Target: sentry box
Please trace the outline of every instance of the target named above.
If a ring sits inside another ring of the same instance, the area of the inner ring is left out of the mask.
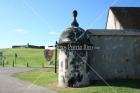
[[[73,12],[74,20],[71,24],[71,27],[68,28],[64,31],[62,33],[59,39],[59,41],[56,46],[59,51],[59,59],[58,74],[59,72],[58,78],[58,82],[59,86],[70,87],[76,87],[85,86],[89,84],[90,78],[90,72],[89,74],[90,66],[89,62],[90,60],[89,55],[89,51],[93,49],[93,45],[90,43],[89,36],[90,33],[86,31],[79,27],[79,25],[76,20],[77,12],[75,9]]]

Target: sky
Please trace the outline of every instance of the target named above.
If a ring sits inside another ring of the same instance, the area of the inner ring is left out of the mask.
[[[0,0],[0,48],[10,48],[14,45],[26,45],[28,42],[30,45],[45,46],[50,45],[54,45],[56,41],[59,41],[59,38],[61,34],[66,28],[71,27],[71,24],[73,20],[72,12],[77,9],[78,14],[76,19],[79,24],[79,27],[83,28],[84,30],[91,29],[105,29],[108,11],[109,7],[113,6],[128,7],[140,7],[140,1],[138,0]]]

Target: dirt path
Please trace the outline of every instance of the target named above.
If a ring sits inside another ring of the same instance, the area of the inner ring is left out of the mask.
[[[12,68],[0,67],[0,93],[58,93],[49,89],[34,85],[30,86],[32,84],[19,80],[19,79],[12,76],[14,74],[20,72],[29,71],[27,70],[39,69],[37,68],[16,68],[18,67]]]

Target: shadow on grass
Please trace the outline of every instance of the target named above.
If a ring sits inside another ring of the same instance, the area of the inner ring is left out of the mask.
[[[106,80],[106,81],[110,86],[117,87],[128,87],[133,88],[140,89],[140,79],[120,79],[122,80],[118,79],[113,79],[115,80]],[[90,82],[90,86],[108,86],[104,81],[100,80],[93,80]]]

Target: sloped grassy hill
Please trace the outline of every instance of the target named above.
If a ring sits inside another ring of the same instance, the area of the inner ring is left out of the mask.
[[[15,63],[15,67],[26,67],[27,65],[27,61],[29,65],[29,67],[42,67],[42,63],[44,63],[44,67],[49,66],[50,66],[44,56],[44,49],[40,49],[24,48],[12,48],[8,49],[0,49],[0,52],[3,52],[3,56],[6,57],[1,60],[4,60],[5,68],[7,65],[7,67],[11,66],[12,68],[12,64],[14,60],[15,61],[15,53],[17,53],[16,63]],[[54,57],[50,60],[54,62],[55,52],[54,50],[53,56]],[[8,60],[8,65],[7,63]],[[53,66],[55,65],[50,65]]]

